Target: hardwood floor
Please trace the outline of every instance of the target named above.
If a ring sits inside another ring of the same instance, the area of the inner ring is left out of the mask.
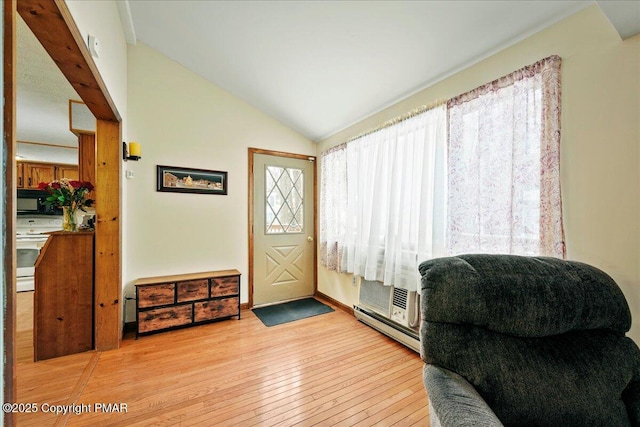
[[[67,425],[72,426],[334,426],[428,426],[428,402],[422,383],[422,362],[417,354],[359,322],[350,315],[338,309],[331,313],[268,328],[250,311],[242,311],[242,320],[231,320],[148,336],[135,340],[133,336],[127,336],[118,350],[85,353],[37,362],[22,361],[18,365],[18,402],[56,405],[67,405],[73,411],[58,415],[50,413],[18,414],[17,426]],[[99,403],[124,404],[116,407],[127,411],[106,413],[95,406]]]
[[[33,319],[34,291],[28,292],[18,292],[16,296],[16,349],[17,363],[26,362],[33,362],[34,358],[33,335]]]

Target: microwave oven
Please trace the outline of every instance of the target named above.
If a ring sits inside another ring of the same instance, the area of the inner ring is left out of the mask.
[[[44,191],[34,190],[17,190],[16,209],[18,215],[40,214],[59,215],[63,213],[54,206],[50,206],[45,203],[48,193]]]

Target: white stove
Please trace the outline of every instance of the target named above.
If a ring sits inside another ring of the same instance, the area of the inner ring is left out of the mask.
[[[62,230],[62,217],[49,215],[30,215],[28,216],[18,216],[16,223],[17,273],[16,283],[18,292],[30,291],[34,291],[34,282],[35,264],[41,249],[44,245],[48,237],[45,233]]]
[[[28,215],[23,216],[17,216],[16,227],[17,236],[23,236],[36,235],[53,231],[58,231],[62,229],[62,216],[56,215]]]

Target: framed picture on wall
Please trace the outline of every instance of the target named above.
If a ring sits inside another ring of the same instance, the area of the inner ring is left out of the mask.
[[[217,171],[201,169],[187,168],[157,165],[157,191],[166,192],[194,193],[203,194],[216,194],[227,195],[228,181],[226,171]]]

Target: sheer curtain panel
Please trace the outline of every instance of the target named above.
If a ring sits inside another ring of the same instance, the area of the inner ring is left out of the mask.
[[[560,136],[560,57],[552,56],[449,101],[449,152],[447,242],[447,254],[456,254],[474,252],[565,257],[565,250],[560,192],[559,158]]]
[[[347,272],[342,263],[344,251],[347,210],[347,175],[346,150],[347,144],[341,144],[322,153],[320,157],[320,247],[319,257],[321,265],[332,271]]]
[[[322,155],[321,224],[321,262],[329,268],[348,272],[404,289],[416,291],[419,287],[418,263],[426,259],[444,255],[446,202],[446,106],[442,105],[361,137]],[[346,172],[346,207],[337,199],[343,190],[339,184]],[[344,230],[340,225],[344,221]]]

